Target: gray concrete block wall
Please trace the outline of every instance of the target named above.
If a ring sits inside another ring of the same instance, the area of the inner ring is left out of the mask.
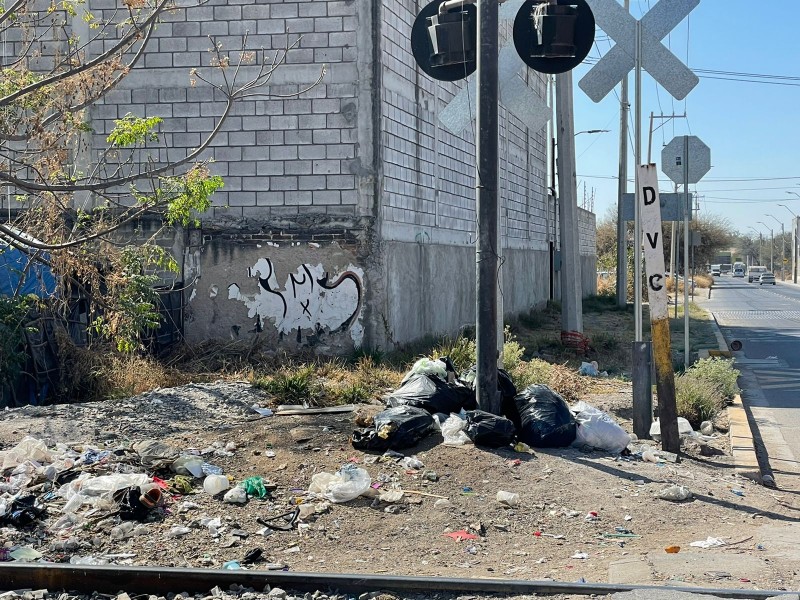
[[[460,135],[453,135],[438,123],[438,115],[463,84],[437,82],[422,74],[414,62],[409,43],[411,28],[420,5],[412,0],[396,0],[384,3],[381,8],[382,40],[381,53],[383,88],[382,94],[383,188],[381,211],[384,239],[409,241],[420,236],[435,243],[472,244],[475,230],[475,160],[474,131],[469,130]],[[506,245],[541,248],[546,241],[545,207],[546,141],[543,132],[531,132],[516,118],[501,107],[500,160],[500,194],[502,205],[502,230]],[[529,74],[530,86],[543,98],[545,91],[544,78],[537,74]],[[504,35],[508,36],[510,23],[503,23]]]
[[[247,49],[257,51],[254,60],[238,75],[241,83],[256,75],[256,65],[268,64],[283,48],[301,38],[262,90],[266,95],[239,100],[208,151],[201,158],[213,160],[211,171],[224,177],[226,186],[214,196],[215,209],[204,218],[250,214],[284,216],[306,212],[356,215],[360,201],[357,177],[361,152],[359,145],[359,108],[356,42],[361,2],[350,0],[315,0],[311,2],[212,0],[199,7],[166,13],[137,68],[91,112],[96,152],[100,153],[114,120],[130,113],[139,116],[161,116],[162,147],[155,155],[158,161],[174,160],[192,151],[209,135],[225,108],[225,95],[191,75],[192,68],[220,83],[222,74],[212,66],[215,55],[208,51],[215,42],[235,63],[247,34]],[[90,0],[91,9],[106,18],[119,7],[110,0]],[[327,72],[321,84],[297,96],[280,98],[303,90],[317,78],[324,64]],[[110,38],[103,43],[108,47],[115,42]]]

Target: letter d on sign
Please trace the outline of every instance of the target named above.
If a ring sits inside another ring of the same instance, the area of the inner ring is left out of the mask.
[[[648,186],[643,187],[643,197],[644,205],[647,206],[654,204],[657,198],[657,193],[655,188]]]

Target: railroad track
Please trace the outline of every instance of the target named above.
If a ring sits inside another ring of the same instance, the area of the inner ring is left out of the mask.
[[[233,584],[260,590],[268,586],[305,592],[331,589],[349,593],[384,591],[398,593],[428,593],[432,592],[557,595],[561,594],[584,595],[603,595],[634,590],[679,591],[738,599],[763,600],[791,592],[780,591],[641,586],[622,584],[610,584],[492,579],[390,576],[376,575],[309,573],[275,571],[191,569],[129,566],[87,566],[37,563],[33,564],[0,564],[0,592],[25,589],[111,594],[123,591],[128,593],[165,595],[171,592],[205,593],[217,586],[225,590]]]

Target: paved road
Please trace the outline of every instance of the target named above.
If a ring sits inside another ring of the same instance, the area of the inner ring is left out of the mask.
[[[778,485],[800,489],[800,414],[800,287],[778,281],[776,285],[762,285],[726,275],[715,279],[711,299],[701,303],[713,313],[729,345],[735,340],[739,340],[743,346],[741,351],[735,353],[738,367],[744,372],[740,385],[744,388],[743,398],[753,417],[763,438]]]

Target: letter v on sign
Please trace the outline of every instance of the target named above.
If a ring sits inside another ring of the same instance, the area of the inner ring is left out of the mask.
[[[658,172],[655,164],[639,166],[639,189],[637,195],[640,199],[641,223],[643,239],[648,240],[644,245],[645,268],[647,273],[648,289],[648,297],[652,321],[668,317],[667,291],[664,286],[652,285],[651,282],[662,281],[665,275],[665,265],[663,245],[661,210],[658,192]]]

